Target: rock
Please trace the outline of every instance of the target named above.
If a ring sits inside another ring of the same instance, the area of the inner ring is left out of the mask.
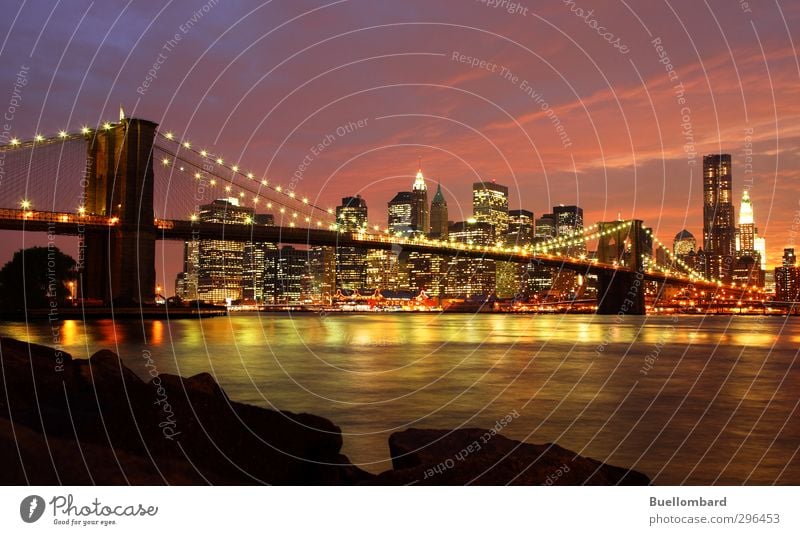
[[[380,484],[481,485],[647,485],[651,482],[644,474],[610,465],[582,456],[553,444],[535,445],[512,440],[494,432],[480,429],[438,430],[410,429],[390,435],[389,442],[393,462],[393,470],[382,473],[375,482]]]
[[[340,453],[342,444],[341,430],[330,421],[314,415],[274,411],[231,401],[209,373],[187,378],[162,373],[146,383],[125,366],[112,351],[100,351],[87,360],[77,360],[66,354],[61,356],[58,369],[54,349],[2,338],[0,342],[3,375],[0,387],[0,413],[11,417],[0,429],[4,440],[10,441],[17,430],[32,444],[45,439],[63,445],[74,463],[81,463],[79,447],[89,452],[84,472],[66,469],[64,478],[59,479],[63,465],[51,463],[47,446],[32,447],[24,458],[25,466],[41,466],[39,484],[77,484],[91,481],[98,485],[124,482],[129,469],[137,481],[177,484],[197,483],[234,484],[304,484],[351,483],[372,479],[372,475],[355,467]],[[3,466],[19,476],[21,472],[20,460],[14,448],[2,447]],[[115,458],[127,459],[120,467]]]
[[[76,359],[56,349],[0,337],[0,466],[4,466],[0,483],[48,485],[109,484],[401,484],[462,484],[647,485],[650,480],[643,474],[590,459],[552,444],[536,445],[514,441],[490,431],[478,429],[442,430],[411,429],[393,434],[388,440],[394,469],[375,476],[353,466],[343,454],[341,429],[321,416],[270,410],[232,401],[210,374],[204,373],[187,378],[153,372],[148,382],[142,381],[111,351],[100,351],[87,360]]]

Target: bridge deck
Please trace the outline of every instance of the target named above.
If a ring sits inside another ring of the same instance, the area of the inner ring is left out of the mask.
[[[266,242],[313,246],[356,247],[366,249],[417,251],[440,255],[479,258],[522,263],[534,263],[542,266],[572,270],[586,274],[596,274],[612,272],[631,273],[629,269],[578,258],[536,253],[520,248],[511,251],[499,247],[471,245],[433,240],[400,239],[389,236],[356,233],[310,228],[212,223],[175,220],[157,220],[151,225],[137,227],[142,232],[154,232],[156,239],[185,241],[198,240],[222,240],[244,242]],[[70,213],[7,209],[0,209],[0,230],[13,230],[79,236],[87,233],[108,232],[119,227],[118,218]],[[644,272],[643,279],[676,284],[693,285],[699,289],[717,289],[718,285],[681,276],[656,272]]]

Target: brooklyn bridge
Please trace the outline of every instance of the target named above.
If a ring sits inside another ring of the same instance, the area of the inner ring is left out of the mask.
[[[567,235],[531,245],[481,245],[421,237],[396,236],[378,226],[353,232],[338,225],[332,208],[325,208],[288,185],[261,178],[214,154],[160,129],[156,123],[141,119],[120,117],[120,121],[25,140],[15,139],[1,148],[3,179],[0,198],[0,229],[76,236],[80,239],[81,297],[111,304],[118,302],[152,303],[156,279],[156,240],[216,240],[339,247],[427,252],[433,254],[531,264],[598,276],[597,311],[602,314],[645,314],[644,281],[701,291],[712,300],[719,295],[735,301],[764,302],[762,290],[710,280],[673,257],[669,266],[658,265],[652,257],[652,245],[661,241],[637,219],[600,222]],[[212,223],[197,219],[197,206],[204,199],[237,196],[276,215],[275,225]],[[592,258],[569,253],[582,243],[596,243],[597,254]]]

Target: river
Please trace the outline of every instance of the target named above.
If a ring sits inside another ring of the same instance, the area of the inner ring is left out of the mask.
[[[161,373],[195,374],[209,371],[235,401],[327,417],[343,429],[345,455],[368,471],[378,472],[390,467],[387,439],[392,432],[410,427],[434,428],[489,427],[509,414],[519,414],[501,431],[507,437],[537,443],[553,442],[593,458],[644,472],[658,484],[800,484],[800,362],[800,318],[730,316],[606,317],[587,315],[418,314],[312,315],[257,315],[253,314],[195,320],[157,321],[64,321],[61,330],[61,345],[76,358],[85,358],[103,347],[117,351],[129,367],[144,377],[148,372],[142,355],[148,350]],[[5,323],[0,328],[3,335],[53,346],[48,323]]]

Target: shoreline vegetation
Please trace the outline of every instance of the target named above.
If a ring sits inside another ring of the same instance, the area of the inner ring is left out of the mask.
[[[341,429],[329,420],[310,414],[266,409],[232,401],[208,372],[189,377],[158,373],[156,362],[148,364],[149,381],[142,380],[111,351],[101,350],[87,359],[77,359],[58,349],[0,337],[0,353],[2,377],[0,399],[0,455],[4,468],[0,481],[4,485],[208,485],[304,484],[313,485],[476,485],[648,485],[651,481],[644,474],[587,458],[553,444],[537,445],[510,440],[501,434],[505,419],[492,429],[464,429],[450,430],[408,429],[393,433],[388,439],[393,469],[374,475],[354,465],[341,452],[343,441]]]

